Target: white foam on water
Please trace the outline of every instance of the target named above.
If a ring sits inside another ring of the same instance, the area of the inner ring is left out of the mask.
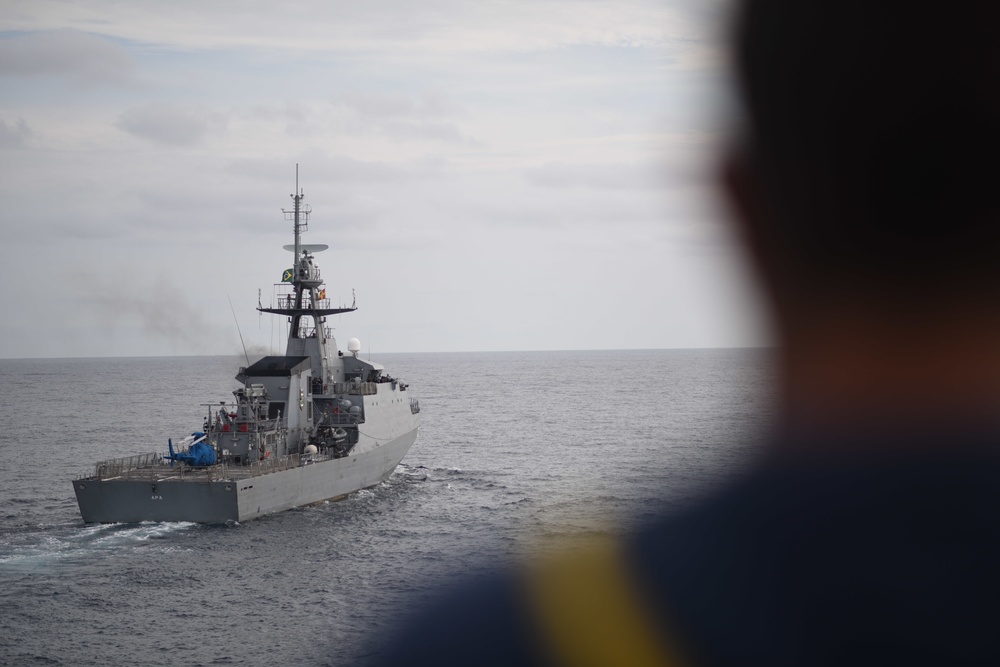
[[[146,543],[152,539],[162,539],[189,529],[197,524],[189,522],[163,523],[148,522],[139,524],[109,524],[93,525],[67,530],[48,531],[21,536],[21,544],[3,545],[2,549],[10,553],[0,553],[0,570],[28,572],[45,568],[63,561],[91,558]]]
[[[191,522],[145,522],[137,524],[111,524],[108,530],[97,535],[90,545],[104,549],[120,548],[147,542],[152,539],[164,538],[170,535],[182,532],[198,524]]]

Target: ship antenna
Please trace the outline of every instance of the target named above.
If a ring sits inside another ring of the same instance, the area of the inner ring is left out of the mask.
[[[292,195],[294,203],[293,215],[294,227],[294,243],[295,247],[294,252],[295,264],[297,268],[301,244],[300,243],[300,234],[301,228],[300,224],[301,210],[301,202],[303,195],[299,186],[299,166],[297,162],[296,167],[296,177],[295,194]]]
[[[230,295],[227,294],[227,298],[232,311],[239,335],[247,363],[248,368],[250,365],[249,358],[242,335],[236,314],[231,299]]]

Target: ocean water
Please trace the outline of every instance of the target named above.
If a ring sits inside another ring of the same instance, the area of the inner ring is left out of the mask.
[[[155,524],[85,526],[81,521],[70,481],[103,459],[166,448],[167,437],[181,437],[200,425],[208,403],[230,398],[236,369],[246,361],[233,357],[28,360],[0,360],[0,610],[0,665],[357,665],[389,629],[402,604],[428,595],[453,577],[523,556],[562,536],[596,529],[624,530],[744,468],[775,412],[773,354],[765,350],[662,350],[658,351],[390,354],[375,357],[421,401],[423,423],[417,442],[389,481],[339,501],[298,509],[239,525]]]

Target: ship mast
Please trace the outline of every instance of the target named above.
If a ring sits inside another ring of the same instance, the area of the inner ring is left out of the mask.
[[[356,310],[354,306],[343,308],[331,308],[327,298],[320,298],[323,284],[318,267],[314,264],[312,254],[329,248],[324,244],[302,244],[301,233],[307,231],[311,207],[303,202],[304,194],[299,185],[299,172],[296,164],[296,176],[295,193],[291,195],[294,207],[291,211],[282,209],[286,220],[293,221],[294,244],[283,246],[294,253],[293,267],[283,275],[283,283],[292,283],[294,297],[291,293],[287,298],[280,298],[275,306],[266,308],[259,304],[257,311],[288,316],[290,320],[287,355],[300,355],[304,353],[318,361],[326,357],[326,330],[323,325],[326,316]],[[303,317],[311,318],[313,326],[311,331],[303,325]]]
[[[294,227],[294,256],[297,264],[300,253],[301,243],[300,238],[301,232],[307,224],[309,214],[312,210],[308,208],[303,212],[301,203],[304,195],[299,186],[299,165],[296,164],[295,192],[292,196],[294,203],[293,213]],[[296,279],[297,302],[301,297],[301,290]]]
[[[311,257],[303,252],[303,247],[301,241],[301,232],[308,230],[308,219],[311,212],[311,207],[303,204],[304,194],[299,185],[299,165],[296,163],[296,172],[295,191],[291,196],[294,204],[292,214],[294,234],[294,243],[293,254],[294,258],[292,283],[295,294],[294,301],[294,310],[289,335],[296,338],[300,337],[302,316],[307,312],[303,309],[306,281],[313,278]],[[316,306],[316,297],[315,286],[310,284],[310,305]],[[315,317],[314,322],[315,331],[319,331],[320,323],[319,318]],[[319,248],[310,248],[305,250],[315,250]]]

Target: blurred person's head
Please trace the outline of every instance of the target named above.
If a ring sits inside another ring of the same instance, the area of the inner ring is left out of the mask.
[[[995,0],[957,0],[947,5],[877,0],[746,0],[739,7],[731,46],[745,120],[730,155],[727,180],[766,291],[774,303],[780,343],[790,348],[791,363],[817,351],[817,340],[881,331],[884,342],[894,339],[903,347],[913,340],[936,339],[949,324],[975,326],[980,317],[1000,320],[990,310],[1000,294],[1000,187],[996,177],[1000,146],[1000,6]],[[886,345],[887,371],[895,348]]]
[[[933,292],[960,282],[972,289],[998,289],[1000,269],[1000,168],[1000,4],[992,0],[960,0],[944,5],[864,0],[747,0],[738,19],[734,45],[739,82],[746,113],[744,145],[774,229],[771,235],[788,273],[805,289],[877,288],[901,292]]]

